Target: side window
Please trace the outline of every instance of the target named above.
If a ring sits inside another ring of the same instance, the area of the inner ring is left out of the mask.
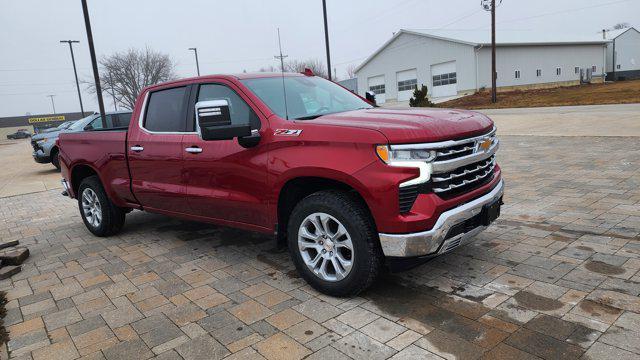
[[[97,117],[97,118],[90,122],[89,124],[89,128],[95,130],[103,129],[104,127],[103,126],[102,119],[101,117]],[[106,129],[114,128],[113,127],[113,119],[112,115],[106,115],[106,125],[107,125]]]
[[[128,127],[131,119],[132,113],[119,113],[121,114],[117,114],[116,128],[117,127]]]
[[[198,93],[197,102],[211,100],[223,99],[228,101],[229,105],[229,110],[232,124],[235,125],[250,124],[253,129],[260,129],[260,122],[258,117],[248,104],[232,89],[224,85],[214,84],[205,84],[201,85]]]
[[[150,131],[161,132],[179,132],[183,131],[184,111],[184,98],[187,87],[179,87],[152,92],[149,98],[149,102],[147,106],[144,122],[144,128]]]

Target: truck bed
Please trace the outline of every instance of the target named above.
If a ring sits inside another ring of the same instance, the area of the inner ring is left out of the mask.
[[[85,166],[89,167],[98,174],[110,197],[119,206],[130,206],[137,203],[131,191],[130,175],[126,158],[127,134],[127,128],[120,129],[98,130],[73,133],[64,133],[59,136],[60,156],[65,159],[64,163],[69,164],[68,168],[63,168],[62,172],[67,171],[75,166]],[[78,184],[72,184],[72,188],[77,188]]]

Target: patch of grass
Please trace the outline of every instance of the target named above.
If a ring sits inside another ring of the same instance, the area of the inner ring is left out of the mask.
[[[438,107],[450,108],[473,109],[507,108],[530,107],[568,106],[581,105],[620,104],[631,103],[640,103],[640,79],[630,81],[619,81],[614,83],[596,84],[589,84],[576,86],[531,90],[520,90],[504,92],[498,92],[498,101],[495,105],[491,103],[490,91],[484,91],[472,95],[438,104]]]

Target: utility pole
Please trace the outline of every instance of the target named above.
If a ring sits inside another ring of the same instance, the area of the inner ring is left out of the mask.
[[[75,40],[61,40],[60,43],[68,43],[71,55],[74,73],[76,84],[79,101],[82,115],[83,118],[84,116],[84,112],[80,89],[79,84],[76,67],[73,49],[72,43],[79,43],[79,41]]]
[[[325,43],[326,47],[327,67],[328,79],[331,80],[332,78],[331,72],[330,51],[329,41],[328,28],[327,17],[326,4],[326,0],[322,0],[323,9],[324,21]]]
[[[496,2],[496,0],[482,0],[481,4],[485,11],[491,11],[491,30],[492,52],[492,62],[491,79],[492,83],[491,98],[492,103],[497,103],[497,94],[496,90],[497,84],[496,61],[496,51],[495,28]],[[502,0],[498,0],[498,5],[502,4]]]
[[[194,51],[196,63],[197,71],[197,75],[200,76],[200,72],[199,65],[198,57],[197,48],[193,47],[188,49]]]
[[[94,76],[95,85],[96,89],[96,93],[98,101],[99,109],[102,121],[103,128],[107,128],[105,112],[101,86],[94,46],[90,22],[87,4],[86,0],[81,0],[88,42]]]
[[[284,63],[284,59],[289,56],[288,55],[284,55],[282,54],[282,50],[280,34],[279,28],[277,28],[278,39],[279,49],[279,55],[274,56],[275,59],[279,59],[281,64],[281,72],[283,73],[285,72]]]
[[[54,94],[50,95],[46,95],[46,97],[49,97],[51,101],[51,103],[53,110],[53,114],[56,114],[55,104],[54,101],[54,97],[57,95],[53,95]]]

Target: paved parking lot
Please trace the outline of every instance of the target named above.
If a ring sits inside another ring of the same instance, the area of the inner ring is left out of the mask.
[[[121,236],[104,239],[93,237],[82,224],[75,202],[61,197],[58,189],[0,199],[0,239],[18,239],[29,246],[32,254],[20,274],[0,283],[9,299],[5,324],[10,333],[8,348],[12,357],[34,359],[143,359],[155,356],[164,359],[232,358],[241,359],[343,359],[405,359],[442,358],[568,359],[583,358],[638,359],[640,351],[640,137],[552,137],[503,135],[499,158],[507,184],[506,203],[499,221],[472,243],[406,273],[384,275],[371,290],[354,299],[339,299],[320,295],[298,278],[286,253],[275,248],[271,237],[138,212],[131,213]]]

